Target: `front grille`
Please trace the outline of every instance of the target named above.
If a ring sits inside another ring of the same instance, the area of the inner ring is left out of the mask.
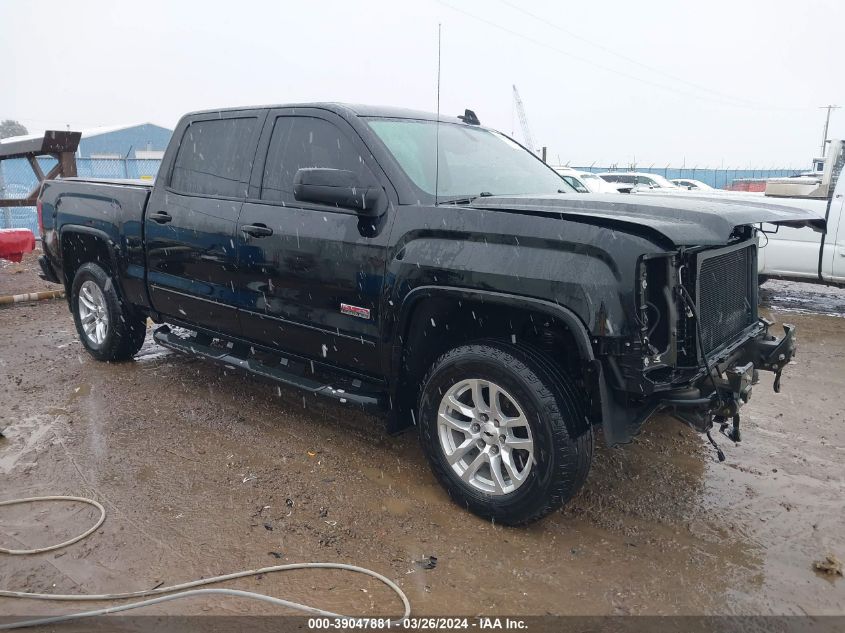
[[[704,348],[703,353],[708,355],[733,339],[756,321],[756,252],[752,243],[711,251],[706,251],[699,254],[697,262],[696,301],[700,320],[702,341]]]

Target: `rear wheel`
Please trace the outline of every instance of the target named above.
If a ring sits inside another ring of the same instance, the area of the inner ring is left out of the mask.
[[[585,425],[583,404],[568,377],[553,370],[544,359],[509,345],[496,343],[480,343],[457,347],[443,355],[434,365],[424,383],[419,416],[421,440],[434,472],[454,500],[480,516],[506,524],[523,524],[539,519],[568,501],[582,485],[589,470],[593,449],[593,436]],[[577,437],[569,429],[581,429]]]
[[[129,359],[141,348],[146,334],[146,320],[143,315],[138,314],[120,298],[110,277],[100,266],[94,263],[86,263],[80,267],[74,278],[71,291],[71,309],[78,334],[87,351],[95,358],[102,361],[113,361]]]

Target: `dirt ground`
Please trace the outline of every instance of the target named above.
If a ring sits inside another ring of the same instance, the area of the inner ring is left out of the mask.
[[[415,614],[845,614],[845,582],[813,571],[813,561],[832,554],[845,559],[845,292],[770,281],[761,295],[775,321],[794,322],[799,328],[800,354],[784,374],[782,394],[773,394],[771,374],[765,374],[744,411],[742,444],[717,436],[728,461],[717,463],[713,450],[699,434],[668,418],[653,419],[632,445],[608,449],[600,442],[586,489],[564,509],[530,528],[512,529],[490,524],[453,505],[429,472],[413,432],[397,437],[386,436],[381,420],[163,350],[148,340],[135,361],[120,364],[98,364],[83,351],[63,299],[0,308],[0,500],[38,495],[88,495],[101,501],[109,514],[99,531],[77,545],[41,556],[0,558],[0,588],[65,593],[144,589],[238,570],[299,561],[337,561],[366,566],[395,579],[408,594]],[[381,585],[339,572],[296,572],[250,578],[228,584],[352,614],[398,614],[400,607]],[[0,547],[38,547],[77,534],[91,524],[96,512],[84,505],[18,506],[0,509]],[[147,614],[277,613],[278,609],[226,597],[178,601],[147,609]],[[47,614],[75,610],[68,604],[0,599],[0,614]],[[42,290],[42,283],[29,274],[0,269],[0,293],[30,275],[32,286],[14,291]],[[438,558],[434,570],[418,563],[431,556]]]
[[[37,276],[40,271],[37,259],[41,253],[40,249],[25,255],[21,262],[13,262],[0,258],[0,297],[10,295],[39,292],[62,289],[58,285],[42,280]]]

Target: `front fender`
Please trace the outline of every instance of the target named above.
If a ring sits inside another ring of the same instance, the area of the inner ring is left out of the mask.
[[[575,312],[564,306],[540,299],[492,291],[452,287],[432,286],[421,286],[409,292],[405,297],[399,309],[392,336],[393,344],[391,355],[391,371],[395,373],[401,365],[402,341],[411,321],[414,307],[423,299],[437,297],[448,297],[457,301],[466,300],[475,300],[484,304],[523,308],[547,314],[558,319],[570,328],[578,345],[580,355],[587,362],[595,360],[588,332],[584,324]]]
[[[388,263],[387,278],[392,281],[385,294],[394,306],[401,306],[410,291],[425,286],[463,288],[536,298],[566,307],[575,313],[591,334],[624,335],[629,329],[629,315],[633,314],[633,293],[637,258],[648,248],[638,239],[588,225],[566,224],[546,218],[531,218],[527,224],[534,230],[532,235],[516,235],[503,233],[513,226],[514,218],[488,213],[486,217],[478,218],[477,224],[485,226],[485,233],[475,234],[457,230],[419,229],[404,234]],[[464,226],[468,224],[467,218],[461,218]],[[481,213],[475,209],[463,213]]]
[[[630,439],[629,424],[632,413],[621,409],[612,400],[601,363],[595,359],[588,330],[583,322],[574,311],[562,305],[536,298],[484,290],[436,286],[421,286],[407,293],[399,309],[392,336],[393,344],[390,356],[391,375],[397,375],[402,365],[403,344],[415,309],[422,301],[433,298],[446,297],[456,301],[475,301],[493,306],[514,307],[540,312],[561,321],[569,328],[578,347],[579,354],[589,368],[588,378],[595,388],[593,398],[597,399],[606,436],[611,445]],[[398,387],[394,381],[393,388]]]

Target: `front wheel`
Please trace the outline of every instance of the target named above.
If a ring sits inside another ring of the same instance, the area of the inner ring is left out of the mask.
[[[74,278],[71,290],[71,309],[79,338],[88,352],[97,360],[106,361],[126,360],[134,356],[142,346],[146,333],[146,319],[137,313],[120,298],[109,275],[96,263],[86,263],[79,268]]]
[[[421,441],[434,473],[455,501],[482,517],[511,525],[524,524],[539,519],[564,504],[579,490],[589,471],[593,450],[593,435],[585,424],[583,403],[570,379],[540,356],[506,344],[481,343],[461,346],[451,350],[438,359],[424,382],[419,415]]]

